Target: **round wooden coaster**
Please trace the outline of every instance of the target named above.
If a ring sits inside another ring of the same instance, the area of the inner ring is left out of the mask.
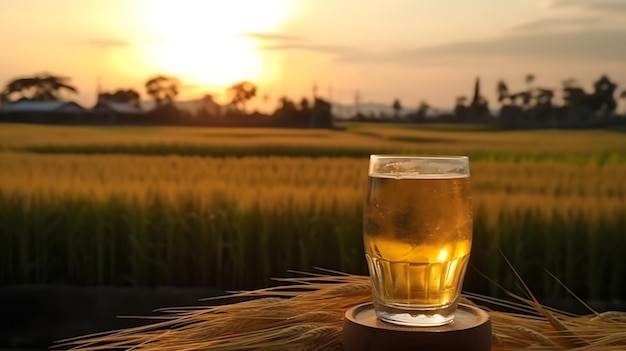
[[[395,350],[400,351],[411,350],[448,351],[456,350],[473,351],[489,351],[491,347],[491,322],[487,313],[479,308],[459,303],[453,322],[443,326],[429,327],[410,327],[392,324],[378,319],[371,303],[367,303],[352,307],[345,314],[343,337],[344,351],[372,351]]]

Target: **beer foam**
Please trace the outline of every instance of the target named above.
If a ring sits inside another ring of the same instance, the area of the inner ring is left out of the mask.
[[[382,173],[374,172],[369,174],[370,177],[380,178],[399,179],[452,179],[469,178],[470,176],[469,174],[459,173],[431,174],[424,174],[417,172],[409,172],[387,173]]]
[[[374,177],[400,179],[450,179],[465,178],[469,177],[469,166],[466,158],[435,158],[405,157],[377,158],[372,156],[369,169],[369,175]]]

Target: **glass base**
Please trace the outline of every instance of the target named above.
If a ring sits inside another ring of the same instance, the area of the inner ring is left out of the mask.
[[[436,308],[416,309],[414,305],[409,308],[405,306],[395,306],[385,305],[375,302],[374,304],[377,316],[379,319],[389,323],[413,327],[429,327],[446,325],[452,322],[454,318],[456,309],[456,303],[445,306],[439,306]]]

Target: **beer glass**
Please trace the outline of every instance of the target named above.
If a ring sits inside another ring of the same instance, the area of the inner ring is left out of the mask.
[[[463,280],[470,253],[472,238],[472,206],[471,202],[469,162],[466,156],[410,156],[372,155],[370,159],[368,191],[364,211],[364,240],[365,252],[371,280],[374,305],[378,318],[391,323],[410,326],[434,326],[447,324],[453,320],[460,294]]]

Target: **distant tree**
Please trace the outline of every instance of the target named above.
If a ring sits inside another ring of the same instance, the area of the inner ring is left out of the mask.
[[[498,102],[502,103],[505,99],[509,98],[509,93],[508,88],[506,84],[503,80],[500,80],[497,86]]]
[[[149,79],[145,84],[147,94],[151,96],[155,101],[157,107],[173,104],[174,100],[179,92],[179,86],[180,84],[177,78],[160,75]]]
[[[528,91],[523,91],[517,94],[522,100],[522,107],[527,108],[527,109],[531,107],[532,99],[533,98],[532,91],[530,90]]]
[[[270,95],[268,93],[264,93],[261,98],[261,99],[266,111],[269,111],[268,106],[270,102]]]
[[[533,82],[534,84],[536,78],[534,74],[530,73],[528,73],[525,77],[525,82],[527,86],[527,91],[522,94],[522,105],[527,108],[531,108],[530,107],[532,103],[533,95]]]
[[[354,95],[354,101],[355,111],[355,115],[361,115],[360,106],[361,100],[361,96],[359,91],[356,91]]]
[[[395,99],[393,102],[392,107],[394,111],[396,119],[400,117],[400,112],[401,114],[402,107],[401,103],[399,99]]]
[[[620,96],[620,98],[626,100],[626,90],[622,90],[624,91],[621,91]]]
[[[323,99],[316,97],[314,100],[312,112],[310,122],[310,127],[315,128],[333,128],[334,125],[333,121],[332,108],[331,103]]]
[[[309,102],[307,98],[305,97],[304,96],[300,102],[300,110],[303,111],[309,111],[311,107]]]
[[[295,113],[298,109],[295,103],[290,99],[286,96],[282,96],[279,100],[280,107],[279,108],[286,112],[291,113]]]
[[[594,84],[594,91],[590,95],[573,80],[564,81],[563,95],[566,107],[571,108],[585,108],[593,114],[587,117],[598,116],[609,116],[614,113],[617,105],[614,95],[618,85],[613,82],[604,74]]]
[[[562,83],[563,87],[568,88],[580,87],[578,81],[574,78],[568,78],[562,81]]]
[[[538,89],[537,100],[537,106],[553,107],[552,106],[552,100],[554,97],[554,91],[550,89],[546,89],[540,88]]]
[[[55,76],[48,74],[44,74],[32,77],[19,78],[11,81],[0,94],[1,96],[0,100],[7,102],[12,102],[21,100],[52,101],[60,100],[61,91],[68,91],[72,93],[78,93],[77,89],[68,83],[71,78],[65,77]]]
[[[518,93],[512,93],[514,94],[510,94],[509,93],[508,98],[510,102],[510,105],[517,106],[518,102],[517,100],[520,96],[520,94]]]
[[[425,118],[427,113],[430,108],[430,106],[427,102],[423,101],[422,100],[418,106],[416,113],[416,117],[417,121],[423,121]]]
[[[572,107],[585,104],[588,95],[583,88],[576,86],[565,86],[563,89],[563,97],[565,106]]]
[[[531,73],[530,73],[525,76],[525,81],[527,85],[529,91],[533,90],[532,89],[532,84],[535,80],[535,75]]]
[[[593,106],[592,107],[595,112],[605,116],[612,115],[615,111],[617,106],[617,102],[614,96],[617,85],[612,81],[606,75],[602,75],[594,84],[594,92],[592,102]]]
[[[241,81],[243,82],[236,83],[229,87],[228,90],[230,97],[231,104],[241,108],[241,110],[245,112],[246,108],[246,103],[257,95],[257,87],[253,83],[246,81]]]
[[[139,108],[140,106],[140,96],[138,92],[132,89],[125,90],[119,89],[112,93],[106,92],[98,94],[98,102],[111,102],[126,103]]]
[[[198,110],[198,117],[215,117],[220,115],[220,106],[214,100],[213,96],[210,94],[205,94],[200,100],[200,106]]]
[[[299,124],[305,125],[307,121],[303,119],[299,110],[295,102],[288,97],[284,96],[278,99],[278,106],[272,115],[279,121],[284,124],[290,125]]]
[[[460,96],[456,98],[456,101],[454,111],[454,115],[457,120],[462,120],[466,119],[468,112],[469,108],[466,105],[467,99],[468,98],[464,96]]]
[[[278,99],[278,106],[274,114],[282,118],[287,117],[287,115],[293,114],[294,113],[298,111],[296,104],[290,99],[286,96],[284,96]]]

